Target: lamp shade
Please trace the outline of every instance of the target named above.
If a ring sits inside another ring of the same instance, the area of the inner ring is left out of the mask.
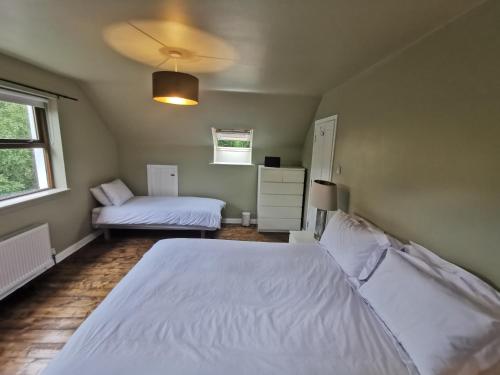
[[[311,205],[319,209],[330,211],[337,209],[337,185],[331,182],[322,180],[314,180],[313,184],[312,184],[310,193],[311,199]]]
[[[198,105],[198,91],[199,83],[198,78],[186,73],[167,71],[158,71],[153,73],[153,99],[159,102],[180,105]]]

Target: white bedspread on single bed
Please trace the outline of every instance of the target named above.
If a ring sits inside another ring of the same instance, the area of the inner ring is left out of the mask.
[[[221,218],[221,210],[225,206],[225,202],[217,199],[196,197],[165,197],[143,196],[137,196],[132,198],[121,206],[110,206],[100,207],[98,213],[94,219],[93,224],[96,225],[104,224],[125,225],[164,225],[195,226],[211,228],[220,228]]]
[[[414,367],[358,294],[349,287],[337,264],[319,245],[301,245],[194,239],[170,239],[158,242],[118,285],[80,327],[43,374],[48,375],[250,375],[333,374],[337,375],[402,374],[414,373]]]

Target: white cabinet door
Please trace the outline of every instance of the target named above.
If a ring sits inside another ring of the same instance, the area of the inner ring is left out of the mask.
[[[176,165],[152,165],[148,164],[147,167],[148,195],[153,196],[178,196],[178,170]]]

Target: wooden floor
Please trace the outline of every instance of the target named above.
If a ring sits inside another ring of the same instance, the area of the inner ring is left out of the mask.
[[[27,285],[0,302],[0,374],[10,375],[19,374],[39,374],[84,320],[120,280],[129,271],[157,240],[169,237],[196,237],[199,233],[187,232],[134,231],[112,231],[112,239],[106,242],[101,237],[80,250]],[[225,239],[280,242],[287,242],[288,234],[262,234],[257,232],[255,227],[245,228],[234,225],[228,225],[209,237]]]

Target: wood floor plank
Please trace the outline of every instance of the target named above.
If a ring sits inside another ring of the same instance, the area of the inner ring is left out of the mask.
[[[21,375],[36,375],[40,374],[43,369],[47,366],[51,359],[41,358],[33,358],[24,365],[18,372]]]
[[[0,329],[21,329],[25,327],[30,327],[33,329],[74,329],[78,328],[81,323],[82,319],[80,318],[62,318],[46,317],[26,318],[20,319],[15,317],[8,319],[0,319]],[[0,344],[2,342],[0,338]]]
[[[75,330],[70,329],[62,330],[53,330],[33,329],[25,328],[20,330],[18,329],[6,329],[0,330],[0,336],[2,337],[2,341],[13,342],[45,343],[65,343]]]
[[[22,288],[0,302],[0,375],[38,375],[59,351],[83,321],[151,247],[158,240],[170,237],[197,237],[197,233],[185,232],[140,231],[115,231],[110,242],[99,238],[86,246]],[[233,225],[227,225],[214,234],[208,234],[214,238],[253,241],[278,242],[287,242],[288,234],[259,233],[252,227],[244,227]]]

